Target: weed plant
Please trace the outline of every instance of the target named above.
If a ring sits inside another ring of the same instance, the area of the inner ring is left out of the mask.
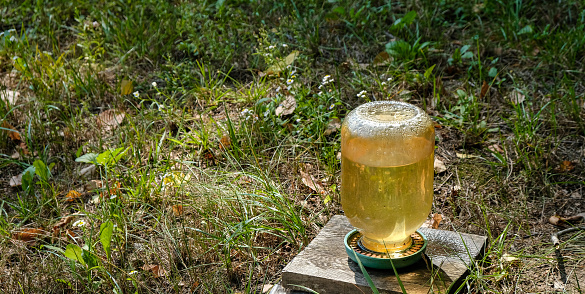
[[[485,255],[471,267],[460,291],[481,292],[581,292],[585,283],[583,270],[582,234],[571,237],[557,252],[547,238],[558,229],[545,221],[552,215],[570,216],[583,212],[585,173],[585,92],[584,85],[585,7],[582,1],[370,1],[242,1],[16,1],[0,0],[0,293],[261,293],[266,285],[278,284],[282,268],[310,242],[332,215],[342,213],[339,191],[340,125],[347,113],[361,103],[378,100],[401,100],[423,107],[436,121],[436,157],[448,168],[436,174],[433,212],[444,215],[439,228],[489,236],[489,244]]]

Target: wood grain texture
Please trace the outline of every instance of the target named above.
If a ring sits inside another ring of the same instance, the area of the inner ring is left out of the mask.
[[[312,242],[283,269],[281,293],[292,293],[291,290],[298,289],[293,285],[301,285],[322,294],[335,293],[372,293],[357,264],[350,259],[346,254],[343,242],[345,235],[353,229],[344,215],[338,215],[333,217]],[[441,230],[423,228],[419,230],[425,234],[429,241],[425,258],[412,266],[398,270],[400,278],[408,293],[428,293],[431,286],[436,294],[448,292],[449,288],[463,277],[471,263],[471,259],[476,259],[483,251],[487,238],[480,236]],[[380,293],[402,293],[392,270],[368,269],[369,274]]]

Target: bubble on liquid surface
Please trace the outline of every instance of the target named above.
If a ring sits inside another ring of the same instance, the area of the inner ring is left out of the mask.
[[[427,156],[434,150],[434,128],[431,118],[421,109],[408,103],[393,101],[378,101],[364,104],[351,111],[346,118],[342,126],[342,156],[367,165],[381,166],[410,164]]]

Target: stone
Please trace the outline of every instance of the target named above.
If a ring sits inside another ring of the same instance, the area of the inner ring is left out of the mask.
[[[283,294],[306,293],[310,289],[321,294],[336,293],[373,293],[358,265],[347,256],[343,242],[345,235],[353,229],[346,217],[341,215],[335,215],[309,245],[290,262],[283,270],[281,283],[272,289],[271,294]],[[445,293],[455,291],[461,283],[469,268],[473,268],[473,261],[481,256],[485,249],[487,238],[482,236],[421,227],[420,231],[428,238],[428,243],[426,253],[422,260],[411,266],[397,270],[399,277],[408,293],[428,293],[430,288],[436,293]],[[366,269],[374,284],[380,293],[403,293],[392,270],[386,270]]]

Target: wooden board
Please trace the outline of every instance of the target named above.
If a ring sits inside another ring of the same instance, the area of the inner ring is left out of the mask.
[[[276,287],[270,292],[274,294],[285,293],[293,293],[293,289],[302,290],[298,285],[311,289],[321,294],[336,293],[372,293],[358,265],[347,256],[343,242],[345,235],[353,229],[345,216],[339,215],[333,217],[312,242],[283,269],[281,286]],[[429,241],[425,257],[419,262],[409,267],[398,270],[399,276],[405,288],[408,293],[428,293],[431,286],[435,293],[446,293],[464,277],[473,260],[478,258],[483,251],[487,240],[486,237],[449,231],[421,228],[421,232],[426,235]],[[392,270],[386,270],[366,269],[380,293],[403,293]]]

